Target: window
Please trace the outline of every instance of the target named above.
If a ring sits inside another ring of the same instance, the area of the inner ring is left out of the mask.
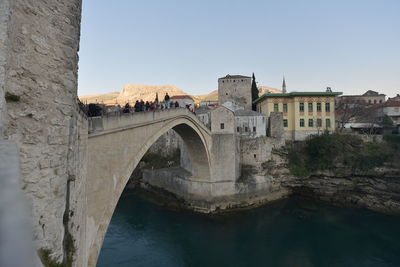
[[[382,100],[379,100],[379,103],[382,103]]]
[[[374,104],[378,103],[377,102],[376,98],[374,101]]]
[[[321,103],[317,103],[317,112],[321,112],[322,108],[321,107]]]
[[[286,112],[288,111],[287,104],[283,104],[283,112],[287,113]]]
[[[254,154],[254,158],[256,158],[256,154]]]
[[[300,103],[300,104],[299,108],[300,112],[304,112],[304,103]]]
[[[309,119],[308,122],[308,127],[313,127],[313,119]]]
[[[278,104],[274,104],[274,112],[279,112],[279,108]]]
[[[245,127],[245,132],[248,132],[248,127]]]
[[[256,132],[256,127],[253,127],[253,132]]]
[[[220,125],[220,129],[224,129],[224,123],[221,123]]]
[[[331,123],[330,119],[326,119],[326,128],[330,128],[331,127]]]
[[[313,112],[313,103],[308,103],[308,112]]]
[[[228,95],[228,93],[225,94]]]
[[[317,127],[322,127],[322,119],[317,119]]]
[[[283,125],[284,127],[288,127],[288,120],[286,119],[283,120]]]
[[[240,127],[237,127],[237,132],[240,132]]]
[[[304,119],[300,119],[300,127],[304,127]]]
[[[326,103],[325,106],[325,110],[326,112],[330,112],[330,103]]]

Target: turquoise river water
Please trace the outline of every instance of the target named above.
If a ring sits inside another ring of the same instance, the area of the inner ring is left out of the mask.
[[[102,267],[124,266],[151,267],[179,267],[184,266],[197,267],[269,266],[273,267],[316,266],[400,266],[400,217],[388,216],[364,210],[333,207],[329,205],[295,197],[256,209],[212,216],[167,210],[142,199],[134,193],[128,192],[121,197],[106,235],[97,266]]]

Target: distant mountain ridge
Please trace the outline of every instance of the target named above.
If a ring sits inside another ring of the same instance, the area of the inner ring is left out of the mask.
[[[133,103],[137,100],[154,101],[157,93],[160,101],[164,99],[165,94],[167,93],[171,96],[178,95],[188,95],[187,93],[183,91],[179,88],[173,85],[134,85],[131,84],[123,86],[120,92],[114,92],[103,94],[99,94],[85,95],[79,96],[80,100],[85,103],[100,103],[108,105],[114,105],[116,104],[123,105],[127,103]],[[218,91],[214,90],[208,94],[202,95],[190,95],[194,99],[196,103],[203,101],[218,101]],[[281,93],[281,90],[265,86],[258,86],[261,95],[267,93]]]

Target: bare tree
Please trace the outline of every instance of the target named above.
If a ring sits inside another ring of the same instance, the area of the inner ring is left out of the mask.
[[[335,111],[336,119],[337,120],[339,125],[338,126],[340,132],[342,132],[345,126],[345,124],[352,122],[357,122],[364,121],[364,118],[367,113],[368,108],[364,105],[360,104],[347,103],[344,101],[342,101],[337,104]]]

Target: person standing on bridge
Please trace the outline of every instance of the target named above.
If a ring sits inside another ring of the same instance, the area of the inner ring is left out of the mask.
[[[167,108],[168,110],[169,106],[170,97],[167,92],[164,98],[166,110]]]
[[[140,111],[143,112],[145,108],[145,102],[141,99],[140,103],[139,107],[140,105]]]
[[[139,102],[137,99],[134,106],[134,111],[137,112],[139,112],[140,111],[139,106]]]

